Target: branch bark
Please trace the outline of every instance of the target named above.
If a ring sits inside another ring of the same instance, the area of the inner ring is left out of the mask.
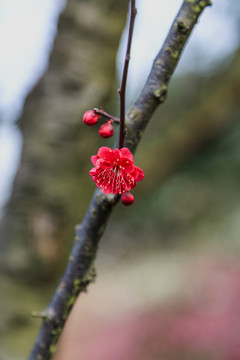
[[[76,229],[76,236],[75,240],[66,270],[52,299],[48,307],[40,316],[43,321],[39,334],[30,356],[28,360],[46,360],[51,358],[56,343],[62,330],[69,313],[77,297],[81,292],[85,291],[87,286],[94,278],[94,263],[99,241],[103,233],[113,206],[119,201],[119,195],[104,195],[101,190],[97,189],[94,194],[91,203],[83,221]],[[164,43],[162,48],[154,61],[153,66],[146,83],[139,97],[129,112],[126,124],[128,129],[127,135],[125,138],[125,145],[133,152],[134,152],[140,140],[144,130],[152,115],[158,106],[166,100],[167,90],[168,83],[176,67],[185,44],[192,30],[204,8],[210,4],[210,0],[185,0],[176,17]]]

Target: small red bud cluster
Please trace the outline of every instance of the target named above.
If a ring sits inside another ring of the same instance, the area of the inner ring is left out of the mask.
[[[96,124],[99,120],[101,116],[101,115],[97,113],[93,110],[89,110],[85,112],[83,118],[83,122],[87,125],[91,126]],[[104,138],[108,138],[114,135],[114,128],[112,124],[114,122],[111,120],[109,120],[99,128],[99,135]]]

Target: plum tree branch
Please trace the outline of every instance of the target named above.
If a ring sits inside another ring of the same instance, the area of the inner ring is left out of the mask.
[[[98,188],[94,194],[86,214],[81,224],[76,227],[76,236],[66,269],[51,301],[47,308],[42,313],[38,313],[38,317],[42,318],[43,322],[34,346],[30,355],[29,360],[46,360],[51,359],[55,347],[69,313],[78,295],[86,290],[87,285],[94,280],[95,275],[94,266],[94,262],[96,255],[99,241],[107,224],[108,219],[114,205],[116,205],[119,199],[119,195],[106,195]],[[133,106],[129,111],[126,124],[128,129],[124,145],[134,152],[141,138],[143,132],[152,115],[158,106],[166,99],[168,83],[173,73],[180,58],[181,53],[188,38],[202,11],[210,4],[210,0],[185,0],[182,5],[176,17],[164,43],[162,48],[155,59],[150,73],[146,83],[140,95]]]
[[[125,59],[124,64],[122,80],[120,89],[118,90],[120,98],[120,120],[119,139],[118,148],[120,149],[123,147],[125,134],[125,107],[126,89],[128,70],[130,58],[130,54],[132,41],[134,22],[137,11],[135,5],[135,0],[131,0],[130,9],[130,20],[128,36],[127,47]]]

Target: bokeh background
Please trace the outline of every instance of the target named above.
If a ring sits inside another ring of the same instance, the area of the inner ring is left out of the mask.
[[[147,129],[135,155],[135,163],[144,170],[145,178],[134,191],[135,203],[129,209],[119,205],[115,209],[101,242],[96,262],[97,278],[95,283],[89,286],[88,293],[80,296],[67,324],[55,359],[122,360],[164,360],[239,360],[240,356],[240,266],[239,262],[240,242],[239,236],[240,196],[240,105],[239,0],[213,0],[213,6],[206,9],[189,40],[176,72],[170,84],[168,98],[155,114]],[[91,167],[90,158],[102,144],[112,146],[114,139],[104,140],[97,135],[97,127],[86,127],[82,122],[82,115],[88,108],[101,107],[117,116],[119,101],[116,90],[119,84],[126,39],[125,32],[127,1],[102,0],[34,1],[0,0],[0,41],[2,52],[0,63],[0,206],[0,360],[26,360],[41,322],[31,317],[31,311],[44,309],[52,295],[64,268],[74,239],[74,228],[83,217],[95,187],[87,174]],[[152,62],[164,39],[182,1],[136,0],[138,8],[128,86],[127,102],[130,107],[148,76]]]

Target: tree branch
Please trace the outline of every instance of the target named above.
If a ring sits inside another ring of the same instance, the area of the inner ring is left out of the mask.
[[[211,0],[206,0],[202,1],[198,0],[185,0],[176,17],[161,49],[154,61],[152,69],[140,95],[131,109],[128,114],[128,118],[126,124],[128,131],[125,140],[125,144],[130,150],[135,151],[146,126],[157,107],[166,100],[169,81],[178,63],[182,51],[189,37],[194,26],[197,22],[198,18],[206,6],[211,5]]]
[[[93,108],[93,109],[95,113],[103,116],[104,117],[109,119],[118,124],[120,124],[120,119],[116,117],[115,117],[108,113],[102,110],[97,108]]]
[[[43,322],[37,339],[30,356],[28,360],[47,360],[51,358],[56,343],[60,335],[69,313],[79,293],[84,292],[88,284],[93,281],[95,276],[94,267],[94,263],[99,241],[103,233],[113,206],[119,201],[119,195],[105,195],[99,188],[95,192],[88,210],[82,223],[76,229],[76,236],[70,257],[65,272],[53,297],[48,307],[42,314]],[[136,148],[141,138],[143,132],[155,109],[166,99],[168,83],[176,67],[185,44],[203,9],[210,4],[210,0],[185,0],[173,24],[161,50],[155,60],[147,81],[139,97],[129,112],[127,122],[128,133],[125,139],[125,144],[133,153]]]
[[[121,86],[119,90],[118,91],[120,98],[120,120],[119,139],[118,148],[120,149],[123,147],[125,135],[126,134],[125,129],[125,107],[126,89],[128,70],[130,58],[130,55],[132,40],[134,23],[137,12],[135,5],[135,0],[131,0],[130,15],[130,21],[128,35],[127,47],[126,52],[122,77]]]

